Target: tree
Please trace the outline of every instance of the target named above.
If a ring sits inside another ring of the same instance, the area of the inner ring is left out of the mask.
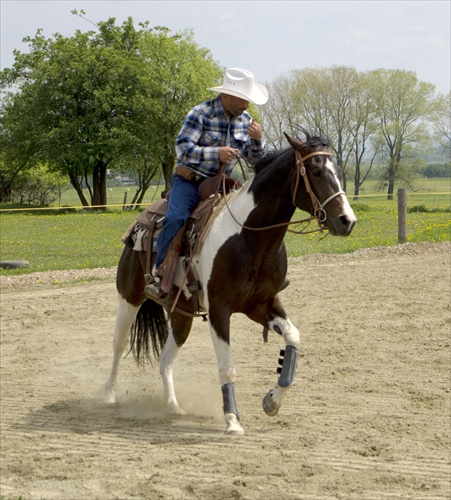
[[[377,123],[375,117],[375,107],[371,91],[371,82],[367,73],[360,73],[358,77],[358,89],[351,103],[351,109],[346,127],[347,132],[350,136],[351,155],[354,159],[354,200],[358,199],[360,189],[370,172],[377,154],[377,150],[371,147],[371,139],[375,134],[377,127]]]
[[[82,190],[82,178],[88,187],[92,205],[106,205],[106,172],[109,164],[121,154],[127,146],[128,133],[127,128],[134,118],[133,103],[141,83],[138,77],[139,65],[138,41],[140,33],[135,30],[131,18],[120,27],[115,26],[113,18],[105,22],[99,23],[99,32],[77,33],[72,37],[66,38],[59,34],[49,39],[44,38],[39,30],[34,38],[28,37],[30,52],[26,54],[15,51],[15,63],[13,69],[3,71],[1,75],[2,83],[19,90],[9,93],[2,118],[3,126],[8,126],[3,119],[5,114],[10,118],[10,122],[18,123],[24,109],[28,110],[27,122],[32,121],[34,133],[37,138],[33,153],[40,161],[47,163],[55,169],[64,171],[79,194],[82,205],[88,204]],[[25,131],[15,128],[14,140],[20,143]]]
[[[449,162],[451,159],[451,91],[447,94],[441,94],[437,97],[433,111],[433,128],[436,139],[439,145],[440,153],[444,155]]]
[[[25,98],[17,102],[16,106],[7,108],[2,104],[0,126],[0,202],[9,201],[12,197],[12,192],[22,183],[23,173],[27,171],[38,163],[38,157],[40,138],[39,134],[34,126],[33,116],[30,112],[30,102]],[[2,99],[2,103],[6,100]]]
[[[359,74],[355,69],[341,66],[328,68],[308,68],[291,72],[291,78],[280,78],[272,90],[271,99],[273,100],[272,107],[266,107],[265,121],[272,125],[272,131],[276,133],[276,141],[278,143],[282,126],[286,124],[290,129],[292,133],[297,133],[300,125],[312,135],[326,136],[335,152],[337,161],[344,173],[344,188],[346,188],[346,174],[353,138],[349,131],[349,126],[353,119],[353,112],[355,108],[355,102],[359,95]]]
[[[175,163],[175,139],[190,108],[207,99],[210,94],[206,89],[223,76],[223,70],[212,58],[210,51],[199,46],[193,39],[193,34],[190,30],[172,35],[167,28],[157,27],[144,34],[140,46],[143,62],[141,77],[145,91],[138,99],[137,107],[141,110],[140,119],[134,131],[136,142],[132,154],[140,157],[140,166],[137,170],[141,182],[133,203],[140,203],[155,172],[162,172],[165,183],[165,192],[171,188],[172,176]]]
[[[293,84],[292,78],[285,76],[279,76],[272,82],[265,82],[270,98],[266,104],[262,107],[262,115],[263,127],[268,145],[274,149],[281,149],[286,141],[284,132],[290,132],[295,135],[298,133],[298,127],[302,122],[299,121],[299,115],[296,104],[293,100],[293,92],[292,88]]]
[[[388,184],[387,199],[393,199],[394,188],[396,180],[407,180],[405,175],[407,163],[410,154],[416,150],[421,149],[421,145],[429,136],[426,120],[433,108],[435,85],[418,81],[414,72],[401,70],[386,70],[382,69],[371,72],[373,96],[378,123],[378,134],[376,142],[381,148],[382,157],[386,166],[384,174],[385,180]]]
[[[280,148],[282,132],[288,128],[295,134],[301,126],[312,134],[326,136],[329,140],[344,174],[344,186],[346,190],[346,179],[353,174],[355,198],[359,196],[359,189],[369,174],[377,158],[385,165],[383,175],[388,187],[388,197],[392,198],[395,182],[401,180],[407,184],[415,174],[415,169],[411,168],[411,162],[422,156],[430,136],[431,118],[445,145],[449,143],[449,100],[443,97],[437,103],[434,99],[434,85],[418,81],[414,73],[400,70],[382,70],[360,73],[350,67],[334,67],[330,68],[310,68],[292,71],[288,77],[279,77],[270,87],[271,99],[264,109],[265,132],[270,136],[269,142]]]
[[[108,168],[117,167],[132,170],[136,167],[140,183],[134,202],[141,201],[154,176],[163,171],[167,189],[169,189],[175,160],[174,142],[188,108],[206,98],[206,88],[219,78],[223,71],[212,59],[208,50],[201,48],[195,43],[191,32],[170,35],[168,28],[149,29],[148,23],[141,24],[139,30],[135,30],[131,17],[118,28],[113,18],[96,25],[99,31],[79,32],[67,38],[57,34],[47,39],[38,31],[34,38],[28,38],[30,54],[15,53],[15,65],[0,74],[4,88],[15,89],[6,95],[5,104],[0,120],[1,129],[9,139],[11,154],[21,144],[26,134],[26,128],[17,125],[25,113],[37,140],[31,147],[30,155],[67,174],[83,205],[88,206],[89,202],[85,195],[86,187],[92,205],[106,205],[106,174]],[[9,154],[7,162],[13,164],[13,157]]]

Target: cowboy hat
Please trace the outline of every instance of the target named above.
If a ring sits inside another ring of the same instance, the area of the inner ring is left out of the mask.
[[[206,89],[212,91],[226,94],[250,101],[257,105],[262,105],[266,103],[268,99],[268,91],[264,86],[258,83],[254,82],[254,76],[250,71],[239,68],[228,68],[225,73],[223,85],[219,87],[214,87]]]

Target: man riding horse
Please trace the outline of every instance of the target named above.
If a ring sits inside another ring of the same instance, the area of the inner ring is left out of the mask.
[[[260,106],[268,101],[268,90],[262,85],[254,81],[254,75],[249,71],[239,68],[228,68],[225,73],[223,85],[207,89],[216,92],[219,96],[194,107],[187,115],[176,141],[177,165],[173,176],[168,208],[157,242],[157,252],[155,268],[149,282],[144,289],[149,298],[162,298],[163,294],[160,280],[164,273],[162,264],[172,241],[188,219],[191,213],[200,201],[199,186],[202,181],[217,174],[220,166],[225,165],[225,174],[230,174],[237,163],[237,156],[241,155],[253,165],[265,155],[265,143],[260,125],[252,119],[251,115],[247,112],[250,102]]]

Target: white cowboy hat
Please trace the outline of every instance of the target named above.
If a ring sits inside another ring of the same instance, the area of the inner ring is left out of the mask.
[[[228,68],[225,73],[223,85],[219,87],[208,88],[207,90],[226,94],[250,101],[257,105],[262,105],[266,103],[268,99],[268,91],[264,86],[258,83],[254,82],[254,76],[250,71],[239,68]]]

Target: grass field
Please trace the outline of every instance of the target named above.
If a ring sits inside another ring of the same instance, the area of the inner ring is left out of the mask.
[[[137,216],[137,211],[123,212],[121,206],[126,188],[122,187],[109,190],[109,207],[105,213],[80,210],[61,210],[56,206],[49,210],[0,211],[1,234],[0,260],[28,260],[31,267],[15,270],[0,269],[2,275],[21,274],[38,271],[111,267],[116,265],[123,247],[121,236]],[[368,183],[364,192],[356,202],[352,198],[352,186],[348,186],[348,197],[357,215],[358,222],[351,236],[347,238],[323,237],[317,233],[303,235],[287,234],[286,243],[289,256],[297,256],[314,253],[347,253],[362,248],[394,245],[398,243],[397,196],[392,200],[387,200],[386,194],[376,191],[377,185]],[[408,242],[437,242],[450,241],[450,179],[424,179],[417,182],[416,191],[408,191],[408,209],[414,210],[408,214]],[[57,205],[69,207],[79,207],[78,201],[72,191],[65,193]],[[152,189],[146,198],[146,204],[160,198],[160,189]],[[132,199],[134,188],[129,186],[128,201]],[[303,213],[296,213],[294,218],[302,217]]]

